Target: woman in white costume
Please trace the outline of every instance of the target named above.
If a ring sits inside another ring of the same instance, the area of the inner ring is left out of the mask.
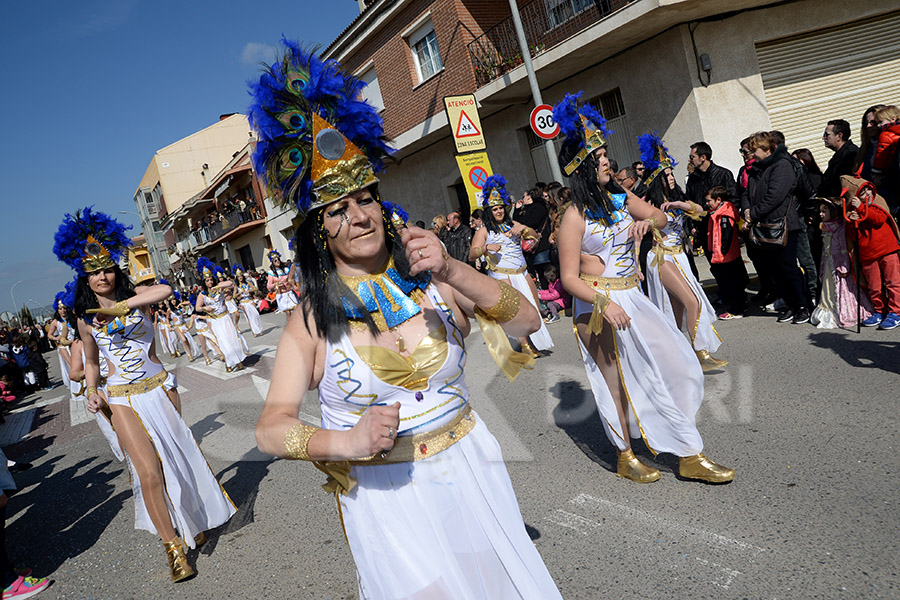
[[[216,342],[215,337],[209,326],[209,319],[194,312],[191,316],[188,322],[188,327],[194,327],[198,335],[198,345],[207,365],[211,365],[212,362],[207,351],[207,345],[211,348],[219,359],[224,363],[225,361],[224,357]]]
[[[48,326],[48,338],[56,344],[62,383],[68,389],[72,389],[72,383],[69,377],[72,342],[75,338],[74,332],[67,323],[68,309],[65,304],[66,292],[59,292],[54,299],[56,311],[52,320]],[[74,296],[70,302],[74,303]]]
[[[511,199],[506,189],[506,179],[499,175],[491,175],[482,188],[484,211],[489,212],[483,219],[484,227],[478,230],[473,237],[468,258],[473,261],[485,256],[488,273],[492,278],[505,281],[524,295],[537,310],[539,306],[538,294],[534,281],[527,272],[526,262],[521,245],[523,239],[533,242],[538,238],[533,230],[512,220],[509,213]],[[539,330],[530,336],[531,345],[526,337],[519,340],[523,350],[535,357],[542,356],[534,350],[548,350],[554,346],[553,341],[546,327],[542,322]]]
[[[175,343],[176,337],[169,325],[167,304],[163,301],[155,305],[153,312],[153,321],[161,344],[163,349],[171,359],[179,358],[180,354],[177,349]],[[169,285],[166,283],[161,283],[161,285]]]
[[[120,446],[130,458],[135,494],[136,527],[155,533],[163,539],[172,581],[181,581],[196,574],[185,557],[184,544],[193,548],[205,540],[204,532],[225,523],[235,512],[235,507],[217,481],[192,435],[166,391],[175,387],[174,377],[168,374],[155,355],[153,322],[148,313],[149,305],[163,300],[171,294],[171,287],[159,284],[135,291],[116,263],[129,242],[123,226],[108,216],[89,207],[66,217],[55,237],[54,253],[80,274],[74,309],[86,354],[85,375],[89,411],[102,411],[109,416]],[[99,392],[101,355],[110,364],[105,397]]]
[[[489,327],[496,327],[510,352],[504,332],[519,337],[538,329],[539,313],[515,290],[449,257],[435,234],[416,228],[398,232],[390,220],[391,206],[378,200],[374,166],[386,153],[378,113],[358,97],[356,79],[289,44],[287,54],[254,87],[255,102],[249,115],[260,139],[253,159],[276,198],[297,204],[305,217],[296,232],[297,260],[301,274],[302,303],[279,342],[267,400],[256,431],[261,451],[283,457],[313,461],[330,475],[328,489],[334,491],[357,570],[361,598],[368,600],[531,599],[550,600],[562,597],[527,534],[497,442],[471,407],[464,379],[466,354],[463,343],[473,312]],[[304,390],[318,388],[322,414],[321,429],[297,420]],[[297,117],[289,125],[308,123],[318,135],[278,133],[276,116],[287,110]],[[280,157],[289,147],[302,145],[304,162],[287,172]],[[303,91],[317,100],[287,100]],[[356,132],[351,139],[343,136],[341,126]],[[321,76],[311,80],[305,74],[314,68]],[[325,90],[311,89],[324,81]]]
[[[176,291],[173,296],[166,301],[167,309],[167,317],[170,328],[177,337],[181,344],[184,351],[189,357],[189,361],[193,362],[200,353],[186,324],[182,306],[180,293]]]
[[[235,279],[235,283],[237,290],[240,308],[246,317],[250,326],[251,330],[255,337],[259,337],[262,333],[262,327],[259,313],[254,300],[255,295],[258,291],[255,281],[247,276],[242,266],[239,265],[234,267]]]
[[[201,257],[197,263],[197,269],[198,275],[204,283],[206,291],[199,294],[196,301],[195,310],[208,318],[208,325],[223,356],[227,372],[244,370],[243,360],[247,357],[249,351],[244,338],[238,331],[228,313],[225,303],[225,288],[233,288],[233,282],[226,279],[216,283],[215,274],[220,267],[214,266],[206,257]]]
[[[552,112],[565,137],[558,161],[568,178],[576,200],[565,209],[558,234],[562,284],[574,298],[574,324],[584,363],[607,436],[618,450],[617,475],[644,484],[660,479],[660,472],[638,460],[631,449],[631,438],[642,437],[652,453],[667,452],[679,456],[679,474],[684,478],[722,484],[733,479],[735,472],[715,463],[702,454],[703,443],[694,420],[703,398],[704,375],[684,335],[640,290],[635,242],[654,228],[664,227],[668,218],[663,212],[611,182],[605,135],[605,119],[590,105],[577,106],[578,95],[568,95]]]
[[[654,134],[645,134],[638,137],[642,160],[649,175],[645,181],[649,189],[646,199],[666,213],[667,223],[660,231],[654,231],[653,247],[647,261],[648,296],[678,327],[687,333],[697,357],[704,371],[721,370],[728,362],[711,356],[723,342],[713,324],[717,319],[715,311],[698,280],[692,273],[683,245],[685,216],[698,221],[706,213],[701,207],[685,200],[673,174],[674,163],[669,156],[662,140]]]
[[[224,294],[225,306],[236,328],[240,318],[240,312],[234,296],[234,286],[222,288],[222,293]],[[224,269],[220,269],[216,272],[216,276],[219,283],[226,281],[230,281],[234,283],[228,276]]]
[[[268,256],[270,263],[270,270],[268,271],[267,286],[268,290],[276,292],[277,309],[276,312],[284,313],[288,322],[294,309],[297,305],[296,299],[293,293],[293,286],[290,274],[290,269],[283,264],[279,251],[273,249],[269,251]]]

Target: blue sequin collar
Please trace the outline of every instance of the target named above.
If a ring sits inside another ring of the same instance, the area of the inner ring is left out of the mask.
[[[617,194],[610,193],[610,197],[615,210],[612,215],[608,215],[602,208],[590,209],[585,209],[585,216],[590,219],[596,221],[602,221],[610,225],[618,222],[625,218],[625,213],[624,209],[627,196],[625,193]]]
[[[430,274],[420,280],[405,279],[396,269],[393,258],[389,259],[380,272],[363,276],[347,276],[339,275],[344,283],[356,296],[370,314],[380,330],[393,329],[419,313],[423,310],[413,298],[422,294],[430,282]],[[346,316],[353,320],[361,320],[365,316],[346,299],[341,297]]]

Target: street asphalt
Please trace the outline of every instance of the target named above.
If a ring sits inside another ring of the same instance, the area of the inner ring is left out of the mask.
[[[708,375],[698,422],[708,456],[737,470],[736,481],[720,487],[677,479],[677,459],[667,454],[654,458],[639,440],[634,445],[640,456],[663,471],[662,480],[645,486],[615,477],[615,451],[604,435],[568,318],[548,326],[557,346],[531,370],[509,384],[491,360],[477,330],[469,337],[467,377],[473,406],[499,440],[528,530],[565,599],[637,598],[900,598],[900,548],[898,498],[898,389],[900,385],[900,330],[826,331],[807,325],[778,324],[773,315],[756,312],[751,317],[716,324],[725,342],[716,354],[732,363],[724,372]],[[246,335],[253,353],[244,372],[227,375],[222,364],[189,363],[185,356],[167,366],[179,379],[185,416],[212,467],[239,510],[230,523],[211,533],[209,544],[189,556],[199,576],[181,584],[170,583],[162,544],[153,535],[134,529],[134,506],[127,469],[114,458],[106,441],[78,401],[72,404],[60,387],[13,404],[0,433],[27,418],[24,434],[5,448],[10,457],[33,467],[14,473],[19,489],[7,506],[6,540],[14,561],[56,581],[41,598],[101,599],[240,598],[344,599],[357,598],[356,574],[332,497],[320,489],[325,477],[309,463],[273,460],[256,451],[253,431],[265,396],[283,316],[264,315],[264,336]],[[319,415],[315,396],[308,393],[300,413],[312,421]],[[59,379],[56,355],[47,354],[53,379]]]

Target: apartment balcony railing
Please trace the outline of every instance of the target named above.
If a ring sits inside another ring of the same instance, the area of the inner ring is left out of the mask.
[[[216,241],[242,225],[254,222],[262,222],[262,217],[248,209],[243,211],[234,211],[225,215],[222,220],[215,221],[214,223],[191,230],[177,239],[177,245],[183,253]]]
[[[533,0],[519,9],[527,42],[532,58],[580,32],[617,10],[638,0]],[[483,86],[523,63],[521,51],[511,15],[468,44],[468,48],[478,87]]]

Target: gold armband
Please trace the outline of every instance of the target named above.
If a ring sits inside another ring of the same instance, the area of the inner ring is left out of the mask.
[[[98,394],[98,388],[95,386],[88,386],[85,392],[88,399],[94,394]]]
[[[603,315],[610,302],[610,298],[607,296],[596,291],[593,297],[593,310],[588,324],[588,328],[591,334],[598,335],[602,332],[603,324]]]
[[[657,221],[654,217],[650,217],[643,220],[649,223],[650,223],[653,229],[659,229],[659,226]]]
[[[490,308],[477,307],[484,315],[498,323],[504,323],[509,321],[515,317],[520,310],[520,294],[507,283],[500,281],[500,295],[496,304]]]
[[[286,433],[284,439],[284,444],[286,452],[286,458],[296,460],[310,460],[308,452],[308,445],[311,437],[320,429],[303,423],[299,423],[291,427]]]

